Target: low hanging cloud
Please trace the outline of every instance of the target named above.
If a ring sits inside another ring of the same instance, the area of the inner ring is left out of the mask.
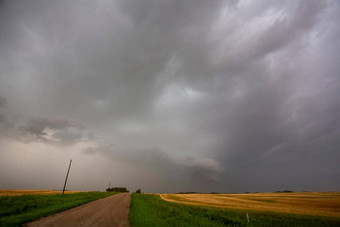
[[[25,126],[20,127],[19,130],[29,139],[38,140],[49,143],[53,143],[61,145],[70,145],[84,141],[86,135],[84,130],[85,128],[78,124],[73,123],[66,119],[57,119],[49,118],[33,117],[27,122]]]
[[[219,178],[223,170],[221,164],[212,159],[204,158],[200,158],[189,156],[183,158],[180,156],[176,158],[171,156],[166,152],[158,148],[145,148],[132,151],[131,150],[127,151],[118,152],[113,149],[115,151],[110,152],[113,159],[117,160],[117,159],[134,166],[144,172],[144,177],[147,178],[151,175],[157,179],[156,181],[150,183],[149,190],[169,191],[169,187],[176,191],[197,190],[212,190],[220,184]]]
[[[46,129],[54,129],[56,130],[65,129],[72,126],[68,120],[64,119],[54,119],[42,118],[34,117],[26,124],[28,125],[23,127],[20,129],[24,132],[26,132],[36,136],[42,136],[47,134],[43,131]]]
[[[131,148],[127,150],[119,150],[114,144],[106,143],[101,140],[96,140],[94,145],[84,148],[82,153],[86,155],[96,156],[105,155],[106,159],[111,159],[120,162],[125,163],[132,166],[141,172],[139,176],[146,179],[155,178],[143,187],[150,191],[160,191],[169,192],[172,190],[182,191],[191,190],[209,190],[213,191],[214,187],[220,184],[220,175],[223,170],[221,164],[212,159],[206,158],[199,158],[191,156],[182,157],[184,156],[173,157],[169,152],[164,151],[159,148],[151,147],[135,148]],[[171,185],[171,190],[168,189],[169,185]]]
[[[337,1],[237,1],[155,1],[151,0],[125,1],[49,1],[31,0],[27,1],[3,1],[0,6],[0,98],[0,126],[3,131],[60,149],[72,148],[79,158],[112,162],[121,169],[121,179],[126,179],[125,183],[132,186],[140,179],[145,179],[149,191],[218,191],[223,192],[244,191],[309,190],[339,190],[339,165],[340,107],[338,99],[340,92],[339,72],[340,6]],[[92,171],[103,171],[104,165],[96,164]],[[111,166],[113,176],[118,170]]]

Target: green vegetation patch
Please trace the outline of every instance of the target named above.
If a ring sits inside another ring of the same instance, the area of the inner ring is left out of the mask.
[[[100,192],[80,192],[82,193],[77,193],[61,195],[60,194],[48,195],[34,195],[12,196],[6,196],[0,197],[0,226],[19,226],[24,223],[32,221],[42,217],[48,216],[59,212],[65,210],[75,207],[88,202],[109,196],[116,193]]]
[[[135,227],[144,226],[340,226],[340,218],[323,217],[302,215],[294,215],[270,212],[250,211],[223,209],[219,208],[205,207],[189,205],[173,203],[162,200],[158,195],[132,194],[131,208],[129,216],[130,223]],[[246,214],[249,213],[249,224]]]

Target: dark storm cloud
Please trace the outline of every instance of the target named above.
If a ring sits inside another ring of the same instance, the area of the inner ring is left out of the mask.
[[[339,173],[340,101],[340,66],[337,62],[340,57],[340,7],[338,1],[189,1],[154,1],[150,0],[128,1],[31,1],[3,1],[0,5],[0,96],[5,98],[7,105],[0,99],[0,124],[11,122],[11,126],[1,127],[14,133],[19,130],[34,139],[56,145],[83,145],[81,153],[88,158],[101,156],[135,167],[125,176],[132,182],[141,177],[149,178],[150,190],[212,191],[329,190],[339,190]],[[87,128],[73,122],[83,123]]]
[[[10,115],[7,109],[8,105],[9,105],[7,100],[3,97],[0,97],[0,130],[2,130],[6,131],[12,129],[14,126],[14,117]]]
[[[6,98],[0,97],[0,123],[1,125],[5,123],[6,123],[7,119],[7,118],[3,112],[3,110],[5,107],[7,103],[5,99]]]
[[[7,104],[7,102],[5,98],[4,97],[0,97],[0,108],[5,108]]]

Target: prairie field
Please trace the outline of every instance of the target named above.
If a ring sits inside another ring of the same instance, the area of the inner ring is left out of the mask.
[[[9,189],[11,190],[4,189],[0,189],[0,196],[13,196],[30,195],[49,195],[56,194],[60,194],[63,192],[60,190],[23,190]],[[65,195],[66,194],[78,193],[80,191],[65,191]]]
[[[283,226],[309,227],[311,226],[332,226],[336,227],[340,226],[340,217],[328,216],[310,215],[291,213],[277,212],[256,209],[238,209],[219,206],[208,206],[208,201],[201,205],[186,204],[182,202],[170,202],[163,199],[157,194],[143,194],[133,193],[131,202],[129,218],[131,225],[137,227],[160,226],[184,226],[186,227],[211,226]],[[182,197],[176,197],[177,200]],[[206,195],[209,196],[216,196],[214,195]]]
[[[301,193],[258,193],[236,194],[160,194],[160,196],[164,201],[193,205],[224,208],[228,209],[247,210],[275,212],[291,214],[297,214],[321,216],[335,217],[340,218],[340,192],[303,192]]]

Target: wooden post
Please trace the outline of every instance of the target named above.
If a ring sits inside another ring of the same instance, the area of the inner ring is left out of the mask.
[[[70,161],[67,173],[64,185],[62,193],[63,196],[64,194],[64,193],[67,181],[70,169],[72,161],[71,159]]]

